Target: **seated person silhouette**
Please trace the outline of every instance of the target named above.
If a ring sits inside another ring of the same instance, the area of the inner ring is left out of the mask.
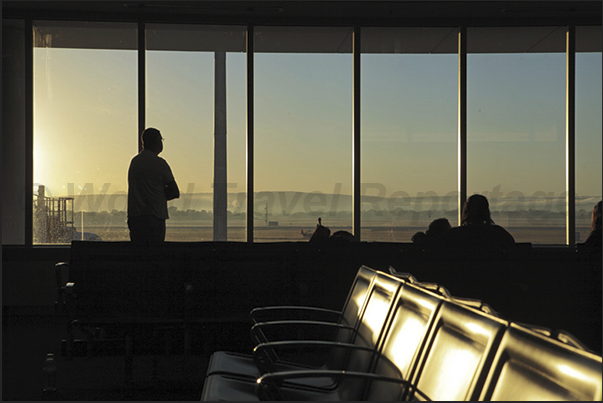
[[[418,232],[413,235],[411,239],[414,244],[425,246],[429,245],[436,239],[442,235],[446,232],[452,228],[449,222],[446,218],[439,218],[432,221],[429,225],[428,229],[424,232]]]
[[[602,248],[602,201],[599,201],[594,207],[592,212],[590,229],[591,231],[587,239],[581,246],[587,249],[601,252]]]
[[[322,225],[320,216],[318,219],[318,223],[310,239],[309,238],[309,242],[316,243],[324,242],[328,240],[331,234],[329,228]]]
[[[348,243],[356,241],[355,240],[354,235],[347,231],[343,230],[340,230],[335,232],[330,236],[329,241],[333,244],[344,244]]]
[[[460,226],[452,228],[437,239],[436,243],[440,246],[449,248],[480,249],[503,249],[507,247],[515,245],[515,241],[512,235],[503,228],[495,224],[490,215],[489,204],[486,196],[475,194],[468,198],[464,204]]]

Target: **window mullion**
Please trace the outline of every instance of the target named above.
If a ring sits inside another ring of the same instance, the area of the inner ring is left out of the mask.
[[[571,25],[567,27],[566,36],[566,243],[571,247],[575,246],[575,26]]]
[[[460,225],[464,201],[467,199],[467,28],[463,26],[459,28],[458,39],[458,225]]]
[[[361,86],[361,68],[360,64],[361,58],[361,42],[360,27],[356,26],[353,32],[353,128],[353,143],[352,147],[353,159],[352,167],[353,195],[352,210],[353,208],[353,234],[357,242],[361,240],[361,168],[360,164],[361,158],[361,131],[360,120],[361,108],[360,104],[361,100],[361,96],[360,92]]]
[[[25,204],[25,245],[31,247],[33,244],[33,165],[33,143],[34,113],[33,109],[34,95],[33,79],[34,81],[33,68],[34,38],[33,33],[33,21],[30,19],[25,19],[25,36],[24,40],[25,48],[25,141],[25,179],[26,183],[25,192],[25,200],[28,200]]]
[[[246,238],[248,243],[253,243],[254,231],[254,139],[254,36],[254,27],[250,24],[247,29],[246,42],[247,68],[247,145],[246,149],[247,157],[247,222],[246,229],[247,233]]]
[[[145,130],[146,122],[146,27],[144,22],[139,22],[138,25],[138,131],[137,136],[138,152],[142,151],[142,144],[140,134]]]

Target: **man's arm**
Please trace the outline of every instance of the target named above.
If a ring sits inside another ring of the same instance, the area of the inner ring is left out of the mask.
[[[179,198],[180,194],[179,189],[175,180],[172,180],[166,184],[165,190],[165,194],[166,198],[168,201],[170,200]]]

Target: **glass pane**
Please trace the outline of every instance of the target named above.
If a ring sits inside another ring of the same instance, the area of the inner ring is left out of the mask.
[[[222,240],[245,241],[246,179],[245,147],[246,141],[246,66],[244,27],[212,27],[160,25],[150,24],[147,28],[146,75],[146,117],[147,127],[154,127],[160,130],[164,139],[164,151],[160,154],[170,165],[181,192],[180,198],[168,202],[169,218],[167,222],[166,241],[203,241]],[[225,176],[216,180],[222,185],[223,192],[214,192],[215,152],[221,153],[218,166]],[[221,105],[227,109],[216,118],[216,99],[221,99]],[[218,213],[214,222],[214,197],[220,194]]]
[[[319,217],[332,233],[339,230],[351,231],[351,217],[352,81],[351,28],[303,28],[257,27],[255,33],[254,80],[255,163],[254,240],[258,242],[273,241],[303,241],[313,232]]]
[[[136,43],[137,33],[136,24],[78,23],[39,22],[34,23],[35,46],[34,51],[34,211],[33,226],[34,244],[65,243],[77,239],[106,240],[129,240],[126,221],[127,175],[129,161],[137,150],[137,53],[131,45]]]
[[[530,242],[536,244],[562,244],[566,242],[565,219],[565,29],[561,27],[502,28],[473,28],[467,30],[467,125],[468,129],[467,166],[468,195],[479,193],[488,197],[493,220],[511,233],[517,242]]]
[[[585,242],[590,232],[591,216],[593,208],[602,198],[602,131],[602,79],[601,26],[596,27],[576,27],[576,34],[576,143],[576,242]]]
[[[381,241],[410,242],[414,233],[427,230],[430,222],[438,218],[447,218],[452,226],[457,226],[457,173],[458,57],[456,53],[457,28],[367,28],[362,30],[361,76],[362,80],[361,150],[362,206],[361,221],[363,241]]]

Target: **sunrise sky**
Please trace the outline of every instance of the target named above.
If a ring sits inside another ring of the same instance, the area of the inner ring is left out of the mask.
[[[34,183],[46,185],[47,196],[103,192],[127,192],[126,176],[130,159],[137,153],[137,56],[136,51],[36,48],[34,55]],[[487,192],[498,186],[503,193],[518,191],[528,196],[541,191],[558,197],[565,189],[565,54],[468,54],[468,193]],[[352,146],[352,54],[255,53],[255,191],[351,192]],[[361,59],[362,182],[382,184],[387,196],[402,190],[412,196],[428,190],[442,196],[457,189],[457,56],[453,54],[366,54]],[[182,192],[211,192],[213,179],[213,52],[147,52],[147,125],[159,128],[165,139],[163,156],[170,164]],[[577,194],[601,196],[601,53],[577,55],[576,110],[576,157]],[[227,53],[228,182],[233,193],[246,191],[246,58],[244,53]]]

